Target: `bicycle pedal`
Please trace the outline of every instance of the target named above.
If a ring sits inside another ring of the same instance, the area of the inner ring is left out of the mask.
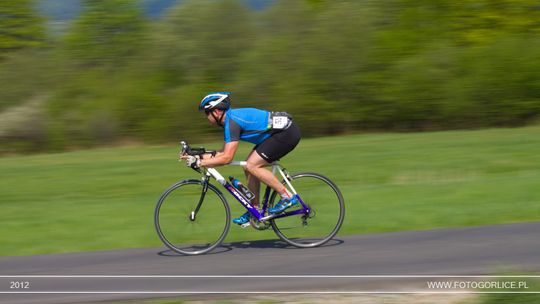
[[[241,224],[240,227],[244,229],[245,228],[249,227],[251,224],[252,223],[246,222],[248,223]]]

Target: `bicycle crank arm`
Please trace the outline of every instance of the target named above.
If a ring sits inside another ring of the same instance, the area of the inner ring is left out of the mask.
[[[282,214],[284,214],[284,212],[280,213],[278,213],[269,215],[260,219],[261,222],[266,221],[267,221],[276,217]]]
[[[260,219],[261,223],[263,221],[267,221],[275,218],[279,218],[288,216],[295,215],[304,214],[304,215],[309,213],[310,211],[310,209],[305,210],[301,209],[297,209],[299,210],[290,211],[286,212],[287,211],[283,211],[279,213],[271,214],[267,216]]]

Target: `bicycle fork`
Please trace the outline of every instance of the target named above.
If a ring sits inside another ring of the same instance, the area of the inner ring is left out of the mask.
[[[195,209],[195,210],[192,211],[189,216],[190,221],[195,221],[197,213],[198,213],[201,207],[205,197],[206,193],[208,189],[208,177],[204,177],[203,180],[203,186],[200,197],[199,201]]]

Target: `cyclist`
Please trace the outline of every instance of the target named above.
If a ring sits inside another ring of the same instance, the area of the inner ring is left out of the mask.
[[[247,163],[244,169],[248,182],[248,187],[254,194],[253,204],[256,208],[259,204],[260,181],[271,187],[280,194],[281,199],[276,205],[269,209],[269,213],[278,213],[298,203],[297,199],[293,196],[271,171],[265,168],[268,164],[280,159],[296,147],[301,137],[300,129],[289,114],[282,112],[271,112],[254,108],[243,108],[231,109],[230,92],[217,92],[206,95],[199,104],[199,111],[204,111],[206,117],[211,125],[218,126],[224,129],[224,148],[211,158],[207,157],[202,159],[197,158],[187,164],[195,168],[200,166],[211,167],[228,164],[232,161],[237,150],[240,140],[256,144],[246,159]],[[248,222],[251,214],[247,212],[237,218],[233,218],[233,222],[240,225]]]

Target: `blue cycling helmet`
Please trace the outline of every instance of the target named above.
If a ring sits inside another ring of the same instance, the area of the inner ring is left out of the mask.
[[[229,110],[231,102],[230,101],[230,92],[215,92],[209,94],[204,97],[200,103],[199,107],[199,111],[203,110],[206,112],[216,109],[223,110]]]

